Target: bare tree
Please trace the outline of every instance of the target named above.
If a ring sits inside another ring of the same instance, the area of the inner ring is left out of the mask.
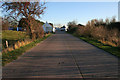
[[[46,9],[45,4],[45,2],[4,2],[2,5],[3,12],[8,12],[7,16],[10,17],[11,17],[16,20],[23,18],[23,17],[26,18],[28,24],[27,29],[29,29],[29,34],[32,35],[32,29],[31,22],[32,18],[40,18],[40,15],[43,14],[45,9]]]
[[[44,6],[45,4],[45,2],[6,2],[2,4],[3,11],[5,12],[9,12],[9,14],[7,14],[7,16],[12,17],[15,19],[17,19],[17,17],[22,17],[29,18],[30,16],[35,17],[39,17],[40,19],[40,15],[43,14],[44,11],[46,7]]]

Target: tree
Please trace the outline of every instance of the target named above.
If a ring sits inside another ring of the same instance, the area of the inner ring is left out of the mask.
[[[85,25],[79,24],[78,23],[79,28],[80,26],[84,26]]]
[[[116,21],[115,15],[113,18],[112,16],[111,23],[115,23]]]
[[[71,21],[73,22],[68,22],[67,27],[68,25],[68,30],[67,31],[71,33],[75,32],[77,28],[77,22],[75,21]]]
[[[61,28],[66,28],[65,25]]]
[[[44,14],[43,13],[46,8],[44,5],[45,5],[45,1],[44,3],[40,2],[6,2],[2,4],[3,11],[8,12],[9,10],[9,14],[6,15],[15,19],[17,19],[17,17],[22,17],[22,16],[26,18],[29,18],[30,16],[35,17],[39,17],[40,19],[40,14]]]
[[[30,36],[32,36],[32,29],[31,22],[33,18],[40,18],[40,15],[43,14],[45,9],[46,9],[45,4],[45,2],[5,2],[2,4],[2,8],[4,12],[8,12],[10,13],[5,16],[11,17],[16,20],[23,18],[23,17],[27,19],[26,20],[28,24],[27,28]]]
[[[91,26],[91,24],[89,20],[86,25],[87,26]]]
[[[105,21],[107,25],[108,25],[110,21],[108,20],[110,19],[106,18]]]
[[[75,21],[71,21],[73,22],[68,22],[67,26],[73,25],[77,25],[77,22]]]
[[[2,30],[8,30],[10,26],[10,24],[8,20],[4,18],[2,20]]]
[[[52,27],[53,27],[53,23],[49,23]]]

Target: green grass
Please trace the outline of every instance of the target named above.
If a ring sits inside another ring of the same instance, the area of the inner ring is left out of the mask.
[[[3,31],[2,32],[2,49],[5,49],[6,47],[5,43],[7,42],[5,42],[7,39],[9,46],[12,45],[19,40],[22,40],[26,38],[30,38],[29,37],[26,33],[26,32],[19,31],[5,30]]]
[[[18,31],[7,30],[3,30],[5,31],[2,31],[2,39],[11,40],[17,40],[24,39],[26,36],[26,32]],[[27,35],[27,37],[28,37],[28,36]]]
[[[85,41],[86,42],[87,42],[99,48],[104,50],[105,51],[110,53],[115,56],[119,58],[120,56],[120,48],[119,47],[115,47],[101,43],[101,42],[92,38],[86,37],[76,36],[74,33],[73,36],[75,36]]]
[[[50,36],[52,35],[50,34],[45,37],[41,39],[36,40],[32,42],[31,43],[19,48],[20,49],[16,49],[12,51],[6,53],[2,53],[2,66],[4,66],[8,63],[12,61],[17,59],[18,57],[19,56],[23,54],[25,52],[35,46],[36,46],[37,43],[39,43],[44,40]]]

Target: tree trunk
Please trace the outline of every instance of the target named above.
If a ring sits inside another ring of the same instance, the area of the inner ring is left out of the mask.
[[[28,29],[28,33],[31,39],[32,39],[32,32],[30,19],[28,16],[27,21],[28,24],[27,29]]]

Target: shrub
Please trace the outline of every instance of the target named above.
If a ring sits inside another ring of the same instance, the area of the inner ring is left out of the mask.
[[[31,37],[32,40],[34,40],[38,38],[42,38],[44,35],[43,27],[42,26],[43,22],[38,21],[40,20],[35,20],[35,19],[31,17],[30,17],[28,22],[28,19],[24,18],[23,18],[19,21],[19,25],[17,26],[26,28],[27,32]],[[29,26],[31,27],[28,27]]]
[[[100,20],[94,19],[90,21],[87,21],[89,22],[85,25],[87,26],[82,26],[78,27],[78,26],[73,23],[75,22],[69,22],[68,24],[69,28],[68,28],[70,33],[72,33],[78,36],[90,37],[100,41],[105,44],[108,44],[112,46],[116,46],[120,47],[120,22],[114,22],[117,20],[113,19],[112,20],[111,22],[109,19],[104,20],[106,21],[104,23],[103,20]]]
[[[70,33],[72,33],[76,32],[76,31],[78,27],[76,23],[76,21],[71,21],[73,22],[68,22],[67,27],[68,25],[68,30],[66,30]]]
[[[101,39],[99,40],[105,41],[108,33],[107,29],[102,26],[98,26],[100,27],[95,27],[93,31],[91,32],[91,36],[96,39]]]

